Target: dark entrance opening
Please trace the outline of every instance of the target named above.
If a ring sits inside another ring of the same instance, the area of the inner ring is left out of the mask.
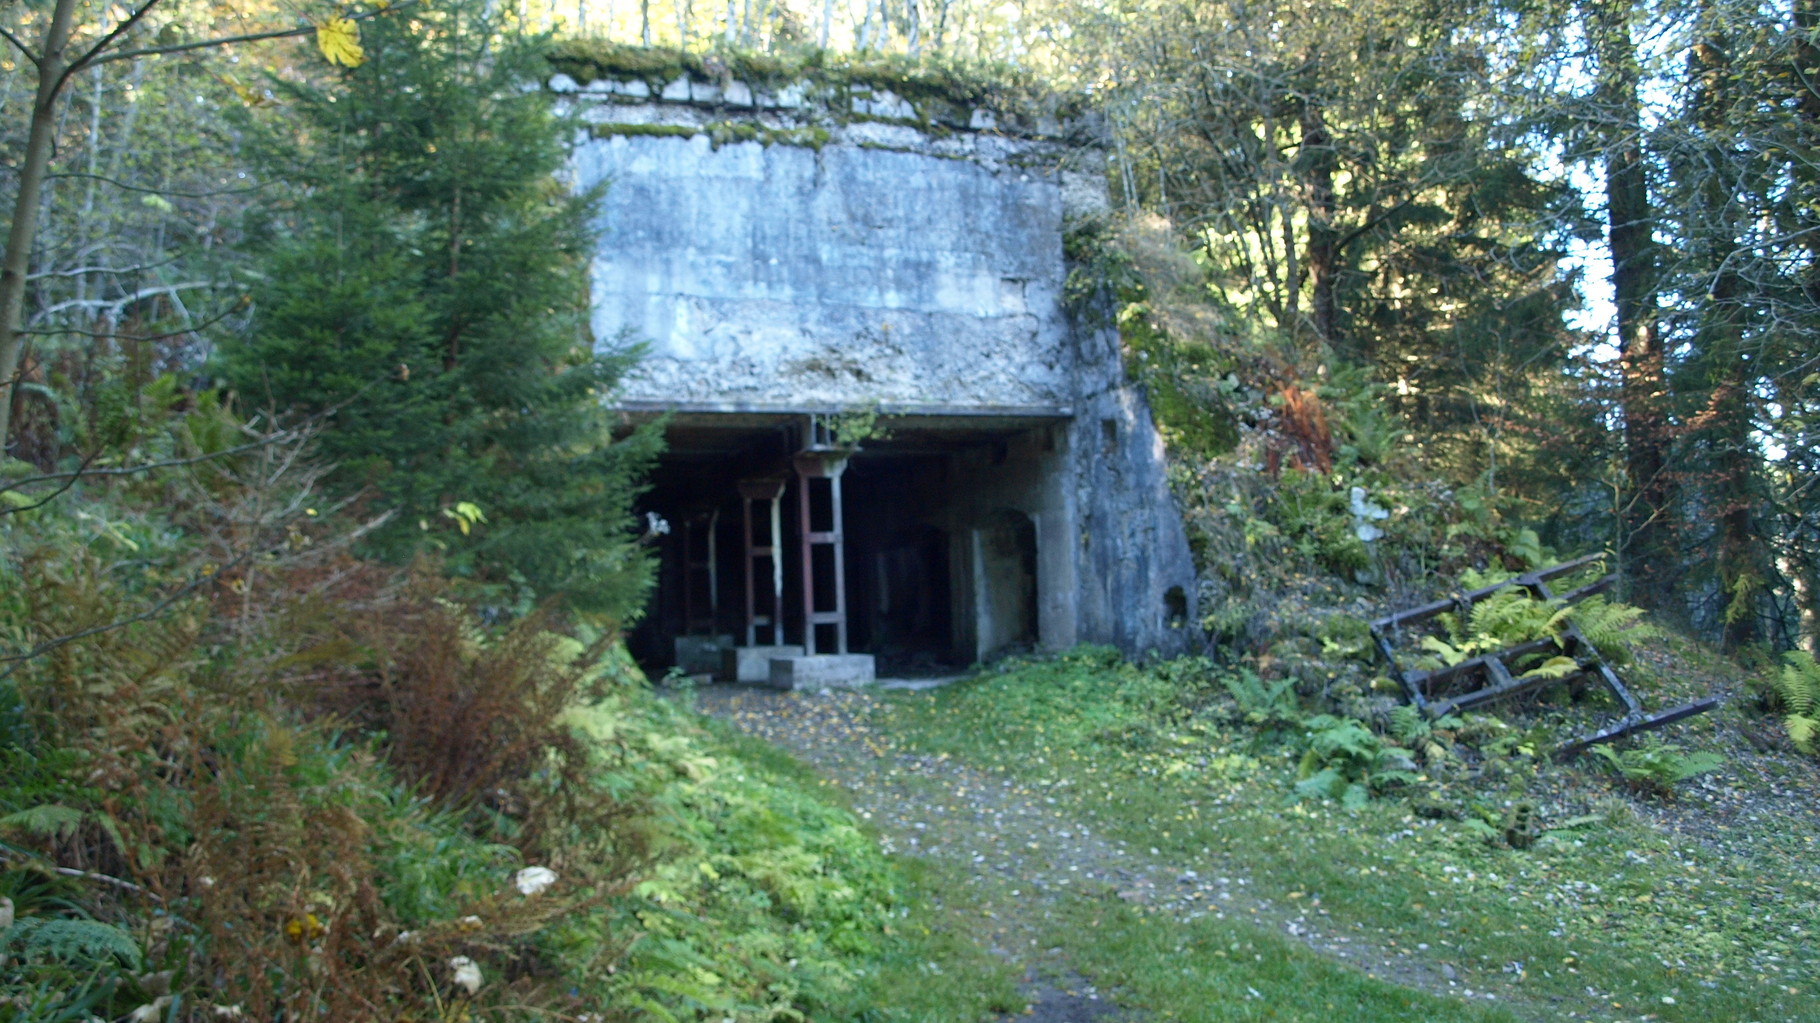
[[[1021,504],[1042,477],[1034,463],[1007,450],[1051,450],[1028,440],[1055,418],[998,423],[976,416],[948,418],[903,416],[887,438],[869,440],[840,473],[847,649],[875,656],[880,677],[923,677],[955,672],[984,657],[1031,649],[1039,642],[1037,530],[1029,513],[996,504],[1007,496]],[[806,480],[797,474],[793,457],[804,445],[808,416],[779,413],[693,413],[674,416],[667,431],[669,446],[638,508],[662,516],[672,530],[657,543],[659,564],[646,613],[626,637],[633,655],[654,677],[675,666],[693,674],[715,672],[726,647],[777,644],[780,619],[783,644],[800,645],[813,627],[818,652],[834,652],[830,626],[805,620],[800,496]],[[834,582],[833,547],[811,543],[808,563],[818,619],[830,613]],[[824,536],[833,524],[830,480],[808,479],[810,539]]]
[[[884,451],[855,458],[846,475],[849,608],[851,636],[855,649],[875,654],[881,675],[912,676],[956,670],[972,659],[955,651],[950,535],[942,526],[948,498],[944,460],[937,456],[897,455]]]
[[[975,593],[980,606],[978,643],[982,659],[1033,650],[1038,640],[1036,528],[1029,516],[1012,508],[992,509],[975,532]]]

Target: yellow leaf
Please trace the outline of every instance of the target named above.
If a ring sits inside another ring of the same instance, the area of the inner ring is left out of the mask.
[[[358,25],[348,18],[332,17],[318,26],[316,31],[319,50],[330,63],[352,68],[357,67],[364,61],[364,52],[360,44]]]

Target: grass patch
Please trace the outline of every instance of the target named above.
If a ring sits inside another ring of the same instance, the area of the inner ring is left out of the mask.
[[[1183,666],[1141,670],[1100,651],[1078,651],[1051,661],[1020,663],[927,696],[894,702],[889,726],[908,746],[950,754],[1042,786],[1108,834],[1186,866],[1249,877],[1248,893],[1270,904],[1318,898],[1328,929],[1398,959],[1420,944],[1430,947],[1414,960],[1457,970],[1462,983],[1561,1018],[1568,1005],[1578,1017],[1686,1020],[1811,1019],[1812,966],[1806,951],[1818,926],[1811,834],[1771,836],[1742,854],[1648,826],[1614,796],[1593,819],[1542,822],[1543,836],[1525,851],[1493,847],[1469,821],[1423,818],[1401,799],[1379,799],[1353,811],[1328,802],[1290,800],[1299,746],[1259,743],[1255,732],[1227,725],[1195,710],[1194,694],[1212,689],[1181,678]],[[1608,784],[1590,767],[1553,767],[1516,755],[1499,779],[1480,778],[1474,804],[1497,811],[1566,772],[1589,789]],[[1130,963],[1143,960],[1134,935]],[[1179,1018],[1229,1018],[1190,1014],[1185,1002]]]
[[[1122,1004],[1155,1014],[1146,1018],[1187,1023],[1252,1023],[1256,1021],[1328,1021],[1342,1018],[1350,1023],[1451,1020],[1502,1023],[1519,1019],[1504,1007],[1463,1004],[1383,981],[1317,956],[1293,941],[1255,926],[1203,917],[1185,925],[1161,920],[1113,900],[1079,900],[1069,905],[1054,938],[1070,951],[1073,962],[1103,986],[1118,985]]]
[[[886,1023],[954,1023],[992,1018],[1024,1008],[1012,968],[972,939],[974,921],[946,896],[968,884],[968,878],[946,863],[910,857],[885,857],[872,841],[869,855],[887,863],[882,870],[896,896],[897,914],[884,926],[882,939],[858,971],[856,983],[844,998],[827,1006],[827,1018]],[[722,754],[736,759],[746,773],[763,778],[768,787],[790,790],[799,798],[838,809],[847,823],[854,823],[846,792],[778,746],[743,734],[724,722],[703,718],[705,728]]]

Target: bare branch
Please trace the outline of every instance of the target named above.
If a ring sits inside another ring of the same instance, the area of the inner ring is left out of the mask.
[[[65,474],[69,477],[57,488],[36,501],[23,505],[0,508],[0,515],[24,512],[34,510],[49,503],[71,488],[79,477],[82,470],[86,469],[100,453],[99,449],[83,457],[77,473]],[[0,493],[4,493],[14,488],[8,486],[0,488]]]
[[[0,682],[12,676],[20,667],[39,656],[82,639],[116,630],[158,617],[178,602],[203,586],[213,581],[222,573],[237,567],[251,558],[259,548],[255,545],[215,570],[200,574],[144,611],[110,622],[51,639],[21,654],[0,656],[0,663],[9,663],[9,667],[0,673]]]
[[[90,66],[96,56],[142,20],[162,0],[146,0],[139,8],[131,11],[128,16],[93,44],[84,54],[73,60],[65,67],[52,88],[53,94],[60,92],[71,76]]]
[[[29,61],[35,66],[40,66],[40,59],[20,40],[4,27],[0,27],[0,36],[10,43]]]
[[[46,175],[48,179],[86,179],[100,181],[127,190],[183,198],[209,198],[224,195],[239,195],[261,190],[266,187],[266,182],[244,187],[196,192],[185,192],[162,188],[134,185],[102,175],[82,172],[63,172]]]
[[[77,267],[59,270],[48,270],[28,275],[26,280],[33,281],[45,279],[77,277],[92,274],[135,275],[176,263],[177,257],[172,257],[158,262],[125,267],[116,267],[96,265]],[[47,175],[47,177],[55,177],[58,175]]]
[[[216,315],[178,330],[149,334],[127,334],[115,331],[97,331],[74,328],[39,328],[23,329],[17,333],[33,336],[59,336],[70,335],[95,339],[109,339],[142,342],[158,341],[193,334],[222,321],[249,304],[244,300],[234,304]]]
[[[296,439],[302,436],[302,430],[281,430],[239,446],[196,456],[111,468],[89,469],[86,462],[76,470],[24,478],[0,484],[0,493],[19,489],[32,484],[66,480],[72,483],[78,479],[90,477],[96,478],[125,477],[156,470],[203,463],[259,449],[278,442]],[[6,514],[16,509],[0,509],[0,514]]]
[[[209,287],[212,282],[204,281],[192,281],[175,284],[143,288],[119,299],[86,299],[66,301],[42,310],[39,317],[48,316],[71,308],[92,309],[107,309],[117,312],[133,302],[157,295],[174,295],[177,291]]]
[[[128,50],[98,56],[90,62],[94,65],[149,56],[156,56],[245,43],[308,35],[316,31],[316,25],[305,25],[299,27],[200,40],[185,43]],[[365,12],[344,15],[348,20],[358,22],[408,10],[416,4],[405,2]]]
[[[316,31],[314,26],[306,26],[227,37],[220,37],[186,43],[127,50],[100,56],[91,61],[91,66],[149,56],[157,56],[259,41],[307,35]]]

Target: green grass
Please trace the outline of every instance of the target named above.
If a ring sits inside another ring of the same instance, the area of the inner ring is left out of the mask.
[[[1076,967],[1103,986],[1118,985],[1123,1005],[1149,1013],[1145,1018],[1186,1023],[1246,1023],[1307,1021],[1311,1023],[1452,1020],[1498,1023],[1519,1019],[1503,1007],[1468,1004],[1385,982],[1316,955],[1292,940],[1255,926],[1203,917],[1185,925],[1159,919],[1111,899],[1094,902],[1079,900],[1069,905],[1055,939],[1065,944]]]
[[[895,860],[903,875],[909,915],[894,929],[898,940],[892,944],[863,988],[861,1001],[871,1009],[855,1018],[903,1023],[961,1023],[1021,1011],[1025,1004],[1009,964],[981,948],[970,936],[974,931],[966,909],[941,897],[967,883],[964,877],[944,864],[909,858]]]
[[[1330,803],[1287,801],[1296,751],[1253,748],[1251,736],[1193,716],[1152,673],[1091,651],[1016,666],[925,696],[895,702],[889,726],[910,746],[949,753],[1041,785],[1117,839],[1154,848],[1168,862],[1233,872],[1251,879],[1250,894],[1274,901],[1318,897],[1333,930],[1388,949],[1430,944],[1429,962],[1457,967],[1464,986],[1494,990],[1527,1013],[1559,1018],[1768,1021],[1815,1018],[1808,947],[1819,924],[1812,835],[1789,835],[1763,845],[1761,854],[1732,855],[1648,827],[1614,797],[1602,819],[1549,835],[1525,851],[1491,847],[1461,822],[1420,819],[1400,800],[1378,800],[1355,812]],[[1097,942],[1077,943],[1107,979],[1129,985],[1156,1011],[1183,1019],[1272,1018],[1207,1015],[1206,998],[1223,981],[1159,976],[1148,962],[1172,927],[1148,918],[1101,954]],[[1541,769],[1520,757],[1505,781],[1486,786],[1477,797],[1493,808],[1517,797]],[[1258,930],[1247,941],[1275,941],[1276,957],[1304,970],[1313,954]]]
[[[828,1007],[829,1018],[885,1023],[961,1023],[1016,1012],[1025,1007],[1010,965],[983,949],[970,936],[974,930],[966,908],[944,897],[966,885],[966,875],[946,863],[907,857],[890,857],[889,871],[903,915],[887,924],[882,942],[860,967],[858,983],[838,1003]],[[739,733],[724,722],[703,719],[718,748],[766,778],[772,786],[792,790],[801,797],[851,812],[844,790],[775,745]]]

